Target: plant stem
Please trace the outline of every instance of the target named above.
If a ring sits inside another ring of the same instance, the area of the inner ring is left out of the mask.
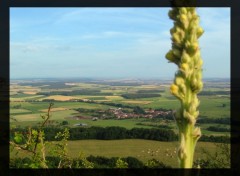
[[[182,132],[179,131],[180,137],[180,146],[184,146],[184,148],[183,150],[179,150],[179,154],[180,166],[182,168],[192,168],[193,159],[194,155],[194,149],[195,147],[194,140],[192,136],[192,132],[193,126],[191,125],[187,125],[185,133],[184,131]]]

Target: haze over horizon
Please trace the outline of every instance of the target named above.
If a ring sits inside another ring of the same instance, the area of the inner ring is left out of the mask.
[[[10,8],[10,78],[74,78],[80,77],[89,78],[134,78],[139,79],[154,78],[173,78],[177,68],[174,64],[166,62],[165,55],[171,47],[170,33],[169,31],[173,26],[173,21],[169,19],[168,14],[169,8]],[[200,17],[200,24],[205,31],[200,40],[201,55],[204,62],[203,69],[203,78],[230,78],[230,8],[198,8],[197,10]]]

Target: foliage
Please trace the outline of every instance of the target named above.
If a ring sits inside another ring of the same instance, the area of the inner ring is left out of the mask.
[[[58,168],[71,168],[72,163],[72,159],[68,157],[67,145],[67,141],[69,137],[70,136],[69,131],[66,127],[63,132],[58,132],[55,137],[56,140],[61,142],[57,143],[54,144],[52,151],[51,149],[53,155],[58,156],[60,159],[58,166]]]
[[[229,117],[223,118],[205,118],[207,117],[199,119],[198,118],[198,123],[202,124],[207,123],[207,124],[210,123],[227,124],[230,124],[230,118]]]
[[[219,126],[210,126],[206,129],[209,131],[223,132],[230,132],[231,131],[230,128],[227,128]]]
[[[217,147],[215,152],[216,153],[212,154],[205,149],[203,147],[202,150],[203,156],[206,157],[202,159],[198,159],[198,160],[194,162],[194,166],[197,167],[199,166],[201,168],[229,168],[231,167],[230,162],[231,157],[230,146],[229,144],[221,143],[215,143],[216,147]]]
[[[43,121],[40,126],[37,130],[29,128],[27,133],[24,135],[18,132],[15,132],[12,141],[10,141],[10,145],[15,149],[24,151],[32,155],[31,162],[28,162],[24,163],[24,167],[27,168],[48,168],[46,159],[45,146],[44,138],[45,140],[43,128],[47,121],[49,120],[50,116],[50,111],[53,105],[54,104],[50,103],[47,114],[45,116],[43,115],[41,116],[43,120]],[[26,139],[25,137],[26,135]]]
[[[68,125],[69,124],[68,121],[65,120],[61,122],[61,125]]]
[[[128,168],[128,163],[124,161],[120,158],[118,158],[116,162],[116,164],[115,168]]]
[[[20,109],[21,108],[21,104],[18,104],[11,107],[14,109]]]
[[[124,98],[129,99],[136,99],[147,98],[158,97],[162,96],[160,94],[146,93],[130,93],[132,94],[128,93],[130,94],[124,94],[120,95]]]
[[[85,168],[89,169],[90,168],[94,168],[94,163],[91,162],[87,160],[87,159],[83,152],[81,152],[80,151],[79,156],[77,160],[75,160],[73,167],[74,168]]]
[[[230,95],[230,91],[203,91],[199,93],[199,95],[204,96],[220,95]]]
[[[148,160],[145,164],[145,167],[150,168],[172,168],[169,166],[167,166],[163,163],[162,162],[155,159],[150,159],[152,160]]]
[[[228,143],[229,145],[230,141],[230,137],[228,136],[217,136],[209,135],[211,136],[202,135],[200,139],[198,140],[201,141],[207,142],[222,143]]]
[[[68,156],[67,144],[69,136],[70,136],[69,131],[66,127],[63,132],[59,132],[54,136],[55,140],[60,141],[50,146],[48,146],[51,150],[52,156],[46,157],[46,153],[45,148],[46,146],[43,127],[49,121],[50,115],[50,111],[54,103],[50,103],[47,114],[45,116],[41,116],[43,120],[39,128],[35,129],[30,129],[29,127],[29,132],[24,134],[20,132],[14,132],[14,135],[10,138],[12,139],[10,142],[12,150],[16,149],[18,150],[25,151],[32,154],[31,158],[27,158],[21,159],[17,158],[10,161],[10,167],[15,168],[73,168],[71,167],[78,168],[92,168],[94,167],[93,163],[89,162],[86,158],[83,153],[80,153],[79,158],[74,163],[73,159]],[[26,138],[25,140],[25,136],[27,136]]]
[[[170,168],[172,167],[166,165],[162,162],[159,161],[155,159],[151,159],[146,162],[145,164],[137,159],[133,157],[129,157],[123,158],[113,157],[109,158],[101,156],[93,156],[91,155],[87,157],[82,153],[80,151],[79,157],[75,159],[72,160],[72,163],[71,168],[89,168],[87,169],[94,168]],[[25,164],[29,164],[33,161],[30,158],[26,157],[24,158],[17,158],[11,159],[10,164],[10,168],[27,168]],[[48,164],[48,168],[58,168],[59,163],[61,159],[57,156],[46,156],[46,159]]]
[[[144,165],[143,162],[142,162],[137,159],[133,157],[130,157],[130,156],[126,158],[122,158],[124,162],[125,161],[127,164],[128,162],[128,168],[143,168]]]
[[[161,141],[174,141],[178,140],[178,136],[171,129],[155,128],[150,129],[142,128],[137,128],[127,129],[123,127],[114,126],[110,127],[98,127],[95,126],[91,127],[83,127],[69,128],[69,133],[70,135],[69,140],[90,139],[110,140],[111,139],[145,139]],[[56,140],[55,137],[58,132],[62,130],[62,127],[45,127],[43,128],[45,135],[45,140],[48,141],[52,141]],[[230,139],[228,136],[215,136],[209,135],[211,136],[202,135],[202,136],[199,141],[212,142],[218,142],[229,143]],[[11,130],[10,134],[10,138],[12,141],[15,136],[15,133],[23,134],[27,134],[29,129],[25,128],[16,128]],[[33,127],[32,129],[38,129]],[[24,143],[24,141],[21,142]]]
[[[102,156],[95,156],[91,155],[87,157],[87,160],[93,163],[94,163],[94,168],[114,168],[116,164],[117,158],[115,157],[109,158]]]
[[[134,106],[133,112],[137,114],[146,114],[144,110],[145,109],[140,108],[142,107],[137,106],[135,108]]]

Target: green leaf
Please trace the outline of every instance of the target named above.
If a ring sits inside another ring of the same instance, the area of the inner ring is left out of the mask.
[[[23,139],[21,135],[17,134],[19,135],[17,135],[14,137],[14,141],[17,143],[21,143]]]

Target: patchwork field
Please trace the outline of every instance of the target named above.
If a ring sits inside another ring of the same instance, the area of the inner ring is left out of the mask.
[[[169,87],[169,81],[134,81],[118,81],[114,80],[108,81],[106,80],[102,81],[96,80],[92,82],[75,82],[66,81],[52,82],[48,81],[42,82],[19,82],[13,83],[10,88],[10,127],[24,127],[38,125],[42,120],[41,115],[45,115],[48,109],[49,103],[46,99],[53,101],[54,105],[51,111],[51,115],[50,120],[53,120],[55,125],[74,129],[76,124],[83,124],[89,127],[93,126],[102,127],[119,126],[127,129],[140,128],[170,128],[177,133],[177,128],[173,117],[155,119],[139,118],[129,118],[118,120],[111,111],[117,113],[117,109],[121,109],[122,113],[137,113],[136,109],[146,111],[160,109],[171,110],[175,110],[180,107],[180,103],[175,97],[170,94]],[[87,156],[90,155],[110,157],[122,157],[133,156],[145,162],[151,158],[155,158],[173,167],[177,167],[176,152],[177,142],[165,142],[135,139],[127,140],[86,140],[68,141],[69,156],[76,157],[80,151],[84,152]],[[199,95],[200,103],[200,113],[199,118],[204,119],[230,119],[230,94],[228,93],[230,86],[228,82],[211,82],[206,82],[204,89],[205,94]],[[208,123],[197,124],[201,129],[203,135],[223,136],[231,134],[227,131],[209,131],[208,127],[216,127],[222,130],[230,129],[230,124],[225,122],[217,123],[210,122]],[[211,152],[215,152],[215,147],[214,143],[206,142],[198,142],[195,159],[202,158],[201,152],[201,148],[205,148]],[[79,99],[81,102],[68,101],[72,99]],[[15,153],[11,153],[11,157],[15,157]],[[67,125],[60,125],[65,121]],[[93,120],[96,116],[98,120]]]

